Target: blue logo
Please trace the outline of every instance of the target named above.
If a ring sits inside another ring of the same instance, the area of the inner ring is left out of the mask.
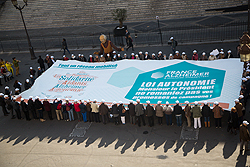
[[[143,104],[148,100],[152,103],[157,103],[157,101],[161,101],[164,103],[167,101],[172,104],[177,100],[181,103],[183,103],[186,101],[192,102],[197,101],[203,101],[209,99],[215,98],[220,96],[223,85],[226,70],[215,69],[196,65],[184,61],[170,66],[139,74],[134,84],[130,90],[125,97],[130,100],[140,99]]]

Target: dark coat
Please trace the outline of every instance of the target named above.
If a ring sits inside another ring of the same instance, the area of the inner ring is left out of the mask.
[[[132,103],[131,102],[128,106],[129,110],[129,115],[131,116],[135,116],[135,105]]]
[[[181,106],[178,105],[180,104],[176,104],[174,107],[174,111],[173,111],[175,115],[179,115],[182,114],[183,111]]]
[[[39,58],[37,62],[38,62],[41,68],[45,68],[44,61],[42,58]]]
[[[28,82],[25,82],[24,85],[25,90],[27,90],[32,86],[30,82],[26,83]]]
[[[231,126],[232,127],[235,129],[239,128],[239,122],[238,113],[236,112],[230,112],[228,119],[228,122]]]
[[[117,105],[112,105],[111,112],[114,116],[114,114],[119,114],[119,111]]]
[[[85,113],[87,110],[86,105],[84,103],[80,103],[79,108],[80,108],[80,112],[83,113]]]
[[[6,105],[5,101],[3,97],[0,97],[0,106],[5,106]]]
[[[6,99],[5,102],[7,105],[7,107],[5,107],[9,110],[12,110],[13,109],[13,105],[11,100],[10,99]]]
[[[122,112],[124,108],[123,104],[120,104],[118,107],[119,112],[121,116],[125,116],[126,115],[126,111],[125,113],[122,113]]]
[[[12,106],[13,104],[13,109],[16,110],[20,110],[20,107],[18,102],[16,101],[11,102],[13,103]]]
[[[149,103],[146,107],[145,114],[147,117],[150,117],[154,115],[154,110],[153,105],[152,107]]]
[[[36,99],[35,102],[35,108],[37,109],[41,109],[42,108],[43,110],[43,105],[39,99]]]
[[[21,108],[23,112],[27,112],[28,110],[28,105],[23,101],[21,101]]]
[[[43,105],[45,109],[45,111],[51,111],[51,104],[47,101],[43,101]]]
[[[99,106],[99,114],[102,115],[107,115],[109,111],[109,109],[107,105],[103,103]]]
[[[28,110],[30,111],[35,110],[35,105],[32,99],[29,99],[28,102]]]
[[[204,105],[202,108],[202,115],[205,117],[210,117],[211,111],[210,107],[208,105]]]
[[[88,103],[87,102],[86,107],[87,112],[91,112],[92,110],[91,105],[92,104]]]
[[[249,132],[246,126],[242,124],[240,126],[240,139],[244,141],[246,141],[250,140],[250,137]]]

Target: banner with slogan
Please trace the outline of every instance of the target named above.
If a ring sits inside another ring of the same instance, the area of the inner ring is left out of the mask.
[[[75,100],[85,100],[90,99],[91,101],[95,99],[99,102],[103,99],[109,104],[114,101],[126,103],[130,100],[136,101],[136,99],[140,99],[143,104],[148,100],[154,105],[161,100],[163,105],[167,101],[171,104],[175,104],[177,99],[181,104],[188,100],[191,104],[196,101],[200,103],[207,101],[212,105],[213,101],[218,101],[223,108],[228,109],[234,106],[234,99],[238,98],[240,90],[241,80],[243,67],[243,63],[238,59],[225,59],[223,60],[208,61],[176,60],[124,60],[112,62],[100,63],[87,63],[74,60],[64,61],[59,60],[50,68],[41,75],[35,82],[31,89],[21,93],[21,97],[27,99],[31,96],[38,96],[41,100],[45,97],[52,101],[56,98]]]

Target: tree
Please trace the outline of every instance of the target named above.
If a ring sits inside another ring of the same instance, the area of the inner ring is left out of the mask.
[[[120,28],[124,27],[123,26],[123,22],[126,20],[127,16],[127,10],[125,9],[116,9],[112,11],[112,14],[114,18],[113,18],[116,22],[118,20],[120,24],[119,27]]]

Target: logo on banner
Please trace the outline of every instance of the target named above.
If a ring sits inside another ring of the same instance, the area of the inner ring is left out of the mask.
[[[62,75],[56,74],[52,77],[58,78],[58,82],[57,85],[50,89],[49,91],[56,92],[64,92],[66,91],[79,92],[83,91],[85,89],[89,82],[91,82],[97,78],[96,76],[92,76],[88,74],[83,71],[79,71],[81,72],[74,74],[70,74]]]
[[[201,101],[218,97],[221,95],[225,75],[225,71],[206,67],[198,66],[185,61],[180,63],[148,72],[140,74],[137,78],[134,84],[130,90],[125,97],[126,98],[132,100],[141,99],[141,102],[145,103],[148,99],[153,103],[157,103],[157,101],[161,101],[165,102],[168,101],[171,103],[175,103],[176,99],[183,103],[186,101],[192,102],[197,101]]]

